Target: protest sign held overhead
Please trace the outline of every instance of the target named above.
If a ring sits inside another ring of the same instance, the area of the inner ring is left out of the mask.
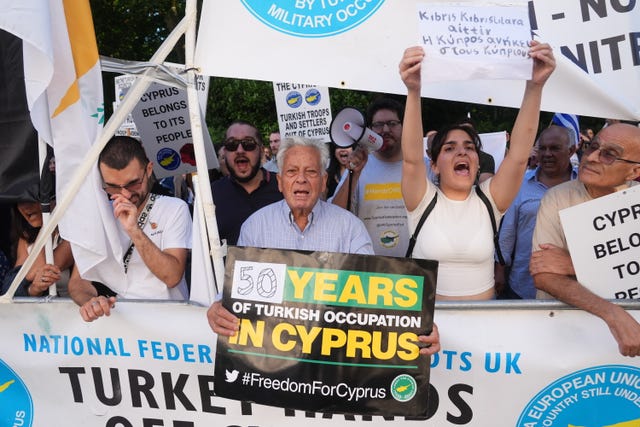
[[[423,0],[385,1],[332,1],[294,2],[276,0],[266,3],[251,1],[234,0],[225,2],[204,2],[196,52],[196,64],[205,75],[273,81],[303,82],[322,86],[402,94],[406,92],[398,73],[398,64],[405,48],[422,44],[422,35],[418,30],[417,5],[440,3]],[[560,2],[550,0],[516,1],[492,1],[491,6],[518,5],[528,8],[533,38],[548,43],[555,49],[557,68],[545,89],[542,105],[544,111],[561,111],[573,114],[623,119],[640,119],[640,102],[635,94],[640,93],[640,8],[637,2],[588,1]],[[430,82],[422,85],[422,96],[426,97],[519,108],[525,79],[504,80],[465,80]],[[470,8],[486,6],[488,1],[464,0],[455,3]],[[239,33],[236,28],[238,22],[250,23]]]
[[[443,3],[419,4],[417,10],[419,26],[419,32],[426,55],[423,77],[423,81],[429,81],[483,79],[530,79],[532,62],[528,55],[528,43],[531,38],[528,11],[525,5],[505,7],[497,6],[453,6]]]
[[[437,262],[427,260],[340,254],[336,253],[289,251],[231,247],[227,257],[223,305],[240,319],[240,330],[234,337],[219,337],[215,368],[216,394],[224,397],[311,411],[387,415],[426,416],[429,384],[429,357],[419,355],[418,335],[427,334],[432,330]]]
[[[640,186],[635,186],[630,189],[618,192],[565,209],[559,212],[574,267],[579,282],[601,297],[609,299],[640,299]]]
[[[134,84],[136,77],[132,75],[121,75],[114,78],[115,100],[113,103],[113,107],[114,111],[118,108],[128,91],[130,87]],[[138,137],[140,136],[137,129],[131,113],[129,113],[125,119],[120,125],[119,129],[115,133],[115,135]]]
[[[273,82],[274,94],[276,105],[280,133],[283,138],[297,136],[318,139],[326,142],[330,142],[329,128],[332,118],[329,94],[328,88],[311,85],[277,82]]]

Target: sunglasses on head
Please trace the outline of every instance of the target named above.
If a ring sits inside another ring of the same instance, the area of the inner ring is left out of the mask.
[[[258,142],[252,137],[246,137],[242,139],[229,138],[224,141],[223,145],[226,150],[232,152],[236,151],[241,144],[244,151],[254,151],[258,146]]]

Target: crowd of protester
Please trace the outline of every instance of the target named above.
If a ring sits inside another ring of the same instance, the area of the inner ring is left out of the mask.
[[[556,298],[600,316],[609,326],[623,355],[640,356],[640,325],[626,311],[597,296],[577,282],[557,213],[559,209],[628,188],[640,178],[640,127],[607,119],[599,133],[587,128],[579,133],[553,123],[537,135],[543,87],[556,66],[551,47],[533,41],[529,52],[534,64],[502,163],[495,171],[492,157],[483,151],[481,138],[467,119],[424,134],[420,95],[423,49],[407,48],[400,63],[400,76],[408,91],[405,106],[387,97],[374,101],[366,111],[367,126],[383,138],[382,149],[370,153],[358,146],[344,148],[303,138],[282,138],[277,130],[270,133],[267,145],[255,125],[239,119],[229,125],[223,142],[215,145],[220,167],[210,172],[219,237],[228,244],[291,249],[315,249],[392,256],[408,256],[439,260],[437,295],[438,300]],[[131,137],[114,137],[105,147],[98,162],[104,191],[109,196],[126,251],[122,265],[129,278],[125,284],[99,283],[83,278],[74,263],[70,246],[57,232],[53,234],[54,258],[47,263],[42,251],[17,291],[16,296],[43,296],[54,282],[60,295],[73,298],[86,322],[110,314],[117,298],[188,299],[187,271],[191,238],[192,192],[186,179],[156,182],[152,165],[139,142]],[[5,227],[0,254],[0,276],[3,294],[28,255],[43,222],[39,201],[25,198],[3,213],[11,212],[11,228]],[[214,303],[208,316],[214,331],[228,335],[237,329],[237,320]],[[426,342],[437,344],[432,338],[422,337]]]

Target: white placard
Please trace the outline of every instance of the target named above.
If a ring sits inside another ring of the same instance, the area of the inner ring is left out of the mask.
[[[186,90],[179,89],[153,82],[132,111],[132,115],[148,157],[154,164],[154,171],[157,178],[172,176],[196,171],[196,165]],[[205,122],[203,113],[202,127],[207,165],[209,169],[218,167],[218,163]]]
[[[528,43],[531,38],[531,30],[526,5],[506,6],[455,6],[443,3],[417,4],[419,44],[423,46],[426,55],[422,72],[423,81],[473,80],[478,79],[505,79],[526,80],[531,77],[532,62],[528,55]]]
[[[234,285],[231,294],[232,298],[253,301],[269,302],[279,304],[283,303],[283,294],[285,285],[287,265],[279,263],[267,263],[236,260],[234,265],[233,282]]]
[[[609,299],[640,298],[640,185],[630,189],[621,191],[563,210],[559,212],[574,267],[579,282],[601,297]]]
[[[135,81],[136,77],[131,75],[119,75],[114,78],[115,98],[113,105],[114,112],[120,105],[128,91]],[[115,135],[138,137],[140,137],[131,114],[130,112],[115,133]]]
[[[332,117],[328,88],[311,85],[280,82],[273,82],[274,94],[276,105],[280,133],[282,138],[293,136],[300,136],[317,139],[326,142],[330,142],[329,128],[331,123]]]
[[[482,144],[482,151],[492,155],[495,165],[495,171],[497,171],[504,158],[505,154],[507,140],[506,135],[506,131],[498,131],[500,132],[485,133],[479,134]]]

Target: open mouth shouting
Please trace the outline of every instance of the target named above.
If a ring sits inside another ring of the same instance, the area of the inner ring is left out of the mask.
[[[309,197],[310,193],[309,189],[305,189],[299,188],[301,189],[294,189],[293,194],[295,199],[298,200],[305,200]]]
[[[463,160],[465,161],[460,161],[455,163],[454,166],[454,172],[456,175],[463,176],[469,176],[470,174],[470,166],[468,160]]]
[[[251,166],[250,162],[248,158],[244,156],[239,156],[234,160],[234,164],[235,164],[238,171],[238,172],[242,173],[243,172],[247,172],[251,170]]]
[[[347,151],[343,151],[338,153],[338,158],[342,164],[347,164],[349,157],[349,152]]]

